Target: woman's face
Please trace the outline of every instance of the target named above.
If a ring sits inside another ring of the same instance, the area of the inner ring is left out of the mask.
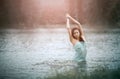
[[[80,35],[79,30],[78,31],[77,29],[73,31],[73,34],[76,39],[79,39]]]

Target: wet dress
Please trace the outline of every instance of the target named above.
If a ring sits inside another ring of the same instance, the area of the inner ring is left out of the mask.
[[[81,41],[77,42],[74,46],[75,51],[75,55],[74,59],[77,63],[78,62],[86,61],[86,55],[87,53],[86,46],[85,42],[79,42]]]

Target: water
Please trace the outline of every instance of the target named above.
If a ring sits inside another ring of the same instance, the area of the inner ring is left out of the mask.
[[[69,40],[68,34],[66,29],[61,28],[58,28],[54,29],[36,29],[28,30],[12,29],[0,30],[0,78],[9,79],[32,79],[43,78],[47,76],[52,76],[58,74],[56,73],[61,73],[75,69],[78,65],[76,63],[72,61],[74,56],[75,52],[73,49],[72,45]],[[88,72],[100,67],[106,67],[111,69],[115,69],[119,67],[120,65],[120,49],[119,51],[120,45],[120,29],[104,29],[103,31],[99,30],[91,29],[85,29],[85,34],[87,41],[87,63],[85,69]]]

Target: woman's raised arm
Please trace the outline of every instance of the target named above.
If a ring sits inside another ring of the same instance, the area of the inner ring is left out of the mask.
[[[75,23],[77,24],[79,29],[80,29],[80,33],[83,40],[85,41],[85,38],[83,32],[82,25],[79,23],[81,22],[79,22],[72,17],[68,14],[69,15],[67,15],[69,19],[70,19]]]
[[[67,19],[66,23],[66,27],[68,31],[70,40],[72,43],[73,38],[71,33],[70,22],[69,17],[68,19],[68,14],[66,14],[66,21]]]

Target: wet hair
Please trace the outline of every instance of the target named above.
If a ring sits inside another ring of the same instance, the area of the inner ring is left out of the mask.
[[[75,40],[76,39],[74,35],[74,31],[77,30],[78,30],[80,35],[79,36],[79,41],[84,41],[81,36],[80,29],[78,27],[74,27],[73,29],[72,27],[71,34],[72,32],[72,36]]]

